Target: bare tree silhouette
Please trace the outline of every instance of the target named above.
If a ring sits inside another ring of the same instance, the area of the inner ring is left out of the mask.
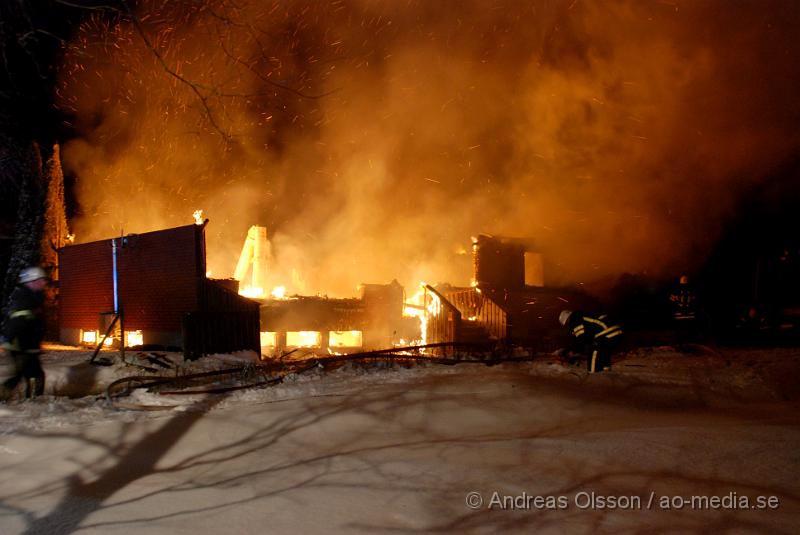
[[[640,388],[617,394],[576,382],[560,385],[530,376],[520,367],[500,366],[487,370],[434,370],[402,380],[388,375],[325,381],[329,386],[299,387],[265,392],[262,398],[217,395],[197,400],[183,412],[165,417],[140,416],[122,425],[117,441],[96,440],[90,428],[17,433],[28,439],[56,443],[58,438],[75,440],[71,451],[94,451],[80,456],[76,471],[56,473],[47,485],[18,494],[6,489],[2,502],[9,514],[25,522],[25,534],[64,533],[197,522],[198,515],[247,515],[282,504],[283,522],[330,527],[329,531],[404,533],[528,531],[643,533],[734,531],[785,534],[794,532],[792,512],[800,506],[800,493],[786,469],[792,466],[795,417],[787,415],[765,422],[763,410],[737,411],[704,407],[695,401],[645,404],[646,396]],[[579,491],[616,496],[645,496],[651,488],[660,495],[779,495],[782,507],[777,511],[739,511],[578,509],[572,501]],[[505,510],[486,507],[492,492],[568,496],[571,506],[564,510]],[[770,455],[758,459],[764,429],[772,429],[778,439]],[[486,502],[479,510],[469,510],[463,500],[469,491],[481,491]],[[18,505],[64,496],[43,514]],[[328,507],[344,507],[327,522],[314,516]],[[288,511],[296,511],[300,516],[290,521]]]

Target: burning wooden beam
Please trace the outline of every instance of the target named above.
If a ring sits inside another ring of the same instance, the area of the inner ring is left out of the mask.
[[[250,297],[264,297],[266,293],[265,289],[268,266],[271,254],[270,244],[268,240],[266,227],[254,225],[250,227],[241,252],[233,277],[240,282],[240,294]],[[249,285],[244,282],[249,270],[251,274],[251,280]]]

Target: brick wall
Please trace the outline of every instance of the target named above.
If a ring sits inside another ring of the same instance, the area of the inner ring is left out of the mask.
[[[184,314],[198,309],[198,286],[205,273],[205,260],[203,248],[203,229],[195,224],[171,229],[117,238],[119,302],[125,312],[125,330],[180,332]],[[113,310],[112,251],[111,239],[65,247],[59,252],[60,274],[60,329],[97,327],[100,313]]]
[[[132,236],[118,252],[120,301],[125,313],[125,330],[137,330],[180,331],[184,314],[198,309],[198,292],[200,280],[205,276],[204,260],[199,257],[198,238],[202,234],[199,226],[192,225]]]
[[[89,329],[99,328],[99,313],[113,310],[112,270],[112,261],[110,240],[65,247],[59,251],[59,316],[60,328]]]

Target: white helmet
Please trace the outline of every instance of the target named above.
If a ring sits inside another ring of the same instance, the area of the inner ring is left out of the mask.
[[[30,282],[41,279],[46,279],[47,275],[43,269],[39,267],[29,267],[24,269],[20,273],[19,278],[19,282],[24,284]]]
[[[573,312],[569,310],[562,310],[559,316],[559,322],[562,326],[566,326],[566,325],[570,318]]]

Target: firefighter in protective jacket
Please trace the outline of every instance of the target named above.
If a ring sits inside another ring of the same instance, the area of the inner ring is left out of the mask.
[[[611,351],[613,344],[623,332],[620,326],[612,322],[607,315],[594,316],[578,311],[563,310],[560,314],[559,319],[560,324],[568,329],[587,356],[587,368],[590,373],[611,370]]]
[[[44,290],[48,282],[47,274],[40,267],[28,267],[20,273],[18,285],[11,296],[9,309],[3,328],[4,341],[1,347],[10,353],[14,364],[14,375],[3,383],[0,399],[8,399],[20,381],[25,378],[26,398],[43,394],[45,375],[39,359],[40,347],[44,332],[44,325],[42,309],[44,301]]]
[[[670,301],[672,305],[672,314],[675,331],[676,342],[680,344],[694,342],[697,337],[698,325],[698,312],[695,292],[689,282],[688,275],[681,275],[677,286],[670,295]]]

